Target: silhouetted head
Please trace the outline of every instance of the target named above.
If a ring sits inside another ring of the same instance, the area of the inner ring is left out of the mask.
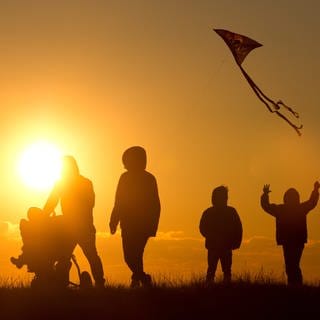
[[[298,205],[300,202],[300,196],[297,190],[293,188],[289,188],[285,193],[283,199],[285,205],[290,205],[290,206],[294,205]]]
[[[79,169],[76,161],[73,156],[65,156],[62,158],[61,177],[63,181],[69,181],[79,176]]]
[[[43,211],[40,208],[36,207],[31,207],[28,209],[27,216],[29,221],[39,220],[39,217],[40,219],[43,215]]]
[[[138,170],[145,170],[147,161],[147,158],[145,149],[139,146],[135,146],[128,149],[123,153],[122,160],[124,166],[128,171],[133,170],[137,171]]]
[[[215,188],[212,193],[212,202],[213,206],[217,206],[219,207],[223,206],[227,206],[228,196],[228,188],[225,186],[220,186],[216,188]]]

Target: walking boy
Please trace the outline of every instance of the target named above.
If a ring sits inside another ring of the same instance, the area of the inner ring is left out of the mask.
[[[212,207],[210,207],[203,212],[200,223],[200,232],[206,238],[205,245],[208,250],[208,260],[207,281],[210,282],[214,281],[217,265],[220,259],[225,282],[231,282],[232,250],[237,249],[240,247],[242,239],[242,226],[240,218],[236,210],[232,207],[227,205],[228,197],[228,189],[224,186],[219,186],[212,191]]]
[[[115,204],[111,216],[109,225],[111,234],[115,234],[118,223],[120,223],[124,258],[126,263],[132,272],[131,283],[131,287],[135,287],[141,285],[151,285],[151,276],[145,273],[143,267],[143,254],[148,238],[156,235],[160,213],[160,203],[156,179],[153,175],[145,170],[147,161],[146,152],[142,147],[135,146],[126,150],[123,155],[122,159],[124,166],[127,171],[121,175],[118,185],[115,198]]]

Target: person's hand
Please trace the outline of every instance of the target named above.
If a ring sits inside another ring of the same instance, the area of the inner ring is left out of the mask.
[[[263,188],[263,192],[264,194],[268,194],[272,191],[270,189],[270,184],[265,184]]]
[[[111,225],[108,227],[110,227],[110,231],[111,235],[115,234],[117,229],[118,228]]]
[[[314,184],[314,190],[319,190],[320,186],[319,180],[318,182],[317,180]]]

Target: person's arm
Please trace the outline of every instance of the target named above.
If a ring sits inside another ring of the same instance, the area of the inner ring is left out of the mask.
[[[53,212],[57,205],[59,201],[60,197],[60,187],[58,183],[54,186],[54,187],[49,196],[43,208],[43,211],[46,216],[48,216]]]
[[[306,214],[310,211],[315,208],[318,202],[319,198],[319,190],[320,184],[317,180],[314,184],[314,188],[310,196],[309,200],[306,201],[301,204],[303,208],[306,213]]]
[[[87,201],[88,205],[92,208],[94,208],[95,204],[95,193],[93,187],[93,185],[91,181],[89,181],[88,187],[89,189],[87,193],[88,197]]]
[[[201,219],[200,218],[199,230],[202,236],[206,238],[208,235],[207,224],[208,226],[207,217],[207,212],[205,212],[207,211],[203,212]]]
[[[275,204],[271,204],[269,200],[269,193],[271,192],[270,187],[270,185],[264,185],[263,189],[263,193],[260,200],[261,207],[262,207],[264,211],[275,217],[276,215],[277,209],[277,205]]]
[[[243,230],[241,220],[239,215],[236,210],[236,209],[233,208],[233,217],[234,225],[233,240],[232,249],[236,249],[240,248],[242,240],[243,232]]]
[[[115,198],[115,202],[111,215],[109,223],[110,232],[111,234],[115,234],[118,225],[120,220],[120,205],[122,197],[122,178],[121,176],[117,187]]]
[[[152,225],[153,223],[152,229],[152,233],[155,237],[157,231],[160,217],[161,206],[159,196],[158,188],[156,179],[153,176],[151,190],[152,190],[151,197],[152,198],[150,202],[151,206],[152,206],[151,210],[152,214]]]

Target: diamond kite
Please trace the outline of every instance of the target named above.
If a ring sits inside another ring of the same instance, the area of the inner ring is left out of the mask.
[[[261,90],[254,82],[251,78],[243,68],[242,63],[248,54],[254,49],[263,46],[260,43],[243,35],[238,34],[222,29],[212,29],[223,39],[230,49],[239,68],[256,95],[259,99],[259,100],[263,102],[270,112],[276,114],[283,119],[300,135],[301,135],[300,129],[302,129],[302,125],[298,126],[292,122],[284,115],[280,111],[281,107],[285,108],[288,111],[296,118],[299,119],[299,114],[290,107],[280,100],[276,102],[271,99],[264,94]]]

